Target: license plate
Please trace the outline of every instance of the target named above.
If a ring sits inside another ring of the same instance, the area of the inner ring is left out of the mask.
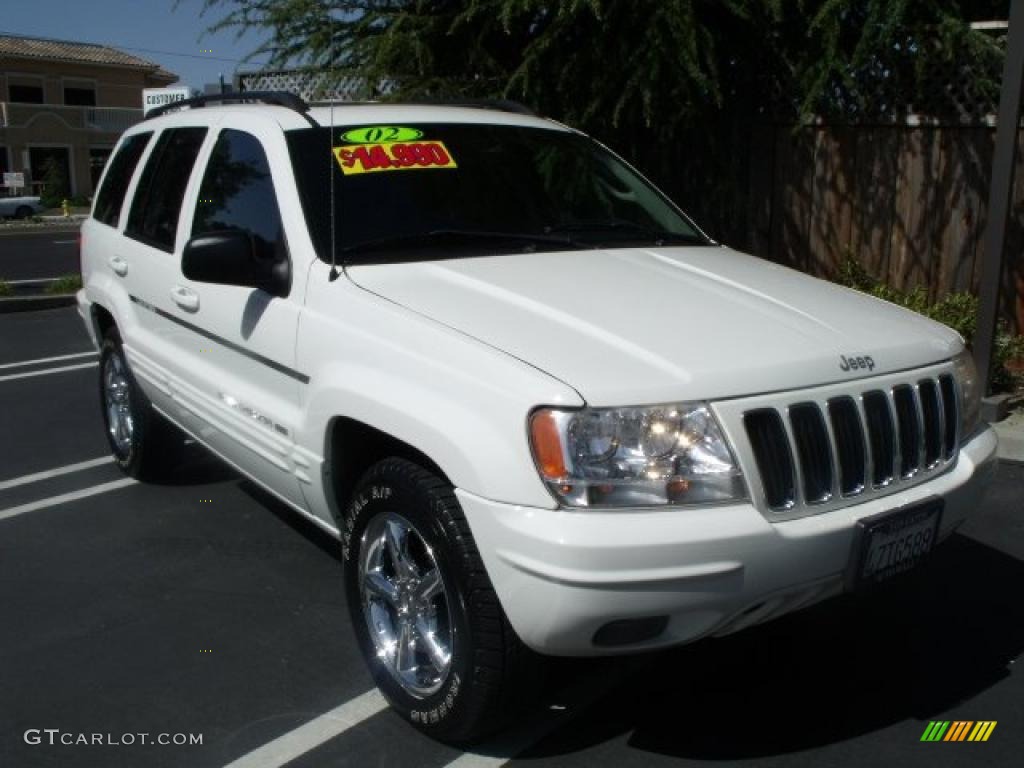
[[[937,538],[942,509],[942,500],[937,499],[894,512],[886,512],[858,521],[859,534],[856,538],[854,564],[851,581],[854,588],[869,586],[911,569],[920,563],[932,549]]]

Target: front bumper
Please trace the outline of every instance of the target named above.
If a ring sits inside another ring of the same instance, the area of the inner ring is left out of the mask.
[[[527,645],[542,654],[576,656],[629,652],[685,643],[707,635],[728,633],[841,593],[858,519],[939,496],[945,501],[940,538],[950,535],[976,505],[996,465],[997,438],[987,426],[962,445],[952,469],[920,485],[849,507],[784,522],[769,522],[749,503],[671,510],[625,510],[607,511],[549,510],[503,504],[457,491],[485,565],[512,626]],[[667,615],[667,628],[651,640],[610,648],[594,644],[595,632],[610,622]]]

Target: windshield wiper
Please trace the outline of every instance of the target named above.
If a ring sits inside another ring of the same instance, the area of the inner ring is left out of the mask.
[[[562,233],[592,233],[611,232],[642,235],[653,240],[655,244],[660,246],[670,243],[676,243],[698,245],[703,245],[707,242],[700,236],[654,229],[637,223],[618,219],[603,219],[590,221],[568,222],[545,227],[545,234]]]
[[[534,245],[554,245],[574,249],[588,247],[578,243],[568,236],[557,236],[549,234],[540,234],[475,230],[447,229],[439,229],[426,232],[397,234],[365,241],[348,246],[338,251],[343,254],[411,247],[431,247],[451,242],[479,240],[512,243],[519,242],[527,246]]]

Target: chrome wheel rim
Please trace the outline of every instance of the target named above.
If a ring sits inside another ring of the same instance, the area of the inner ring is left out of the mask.
[[[362,538],[359,562],[359,587],[364,615],[377,658],[396,682],[408,693],[417,698],[423,698],[437,692],[445,682],[451,669],[453,636],[448,595],[432,549],[410,521],[395,513],[381,513],[371,520]]]
[[[104,401],[107,417],[108,435],[119,453],[126,456],[130,452],[134,426],[131,409],[130,388],[127,371],[119,354],[110,354],[104,362],[103,375],[103,383]]]

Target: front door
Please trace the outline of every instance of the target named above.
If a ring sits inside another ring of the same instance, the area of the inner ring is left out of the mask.
[[[304,284],[294,276],[289,296],[277,297],[257,288],[190,281],[181,274],[179,257],[172,291],[176,302],[187,312],[174,320],[191,332],[173,336],[176,375],[175,400],[188,424],[220,454],[286,500],[305,508],[298,481],[305,477],[302,460],[294,454],[294,440],[300,394],[308,379],[295,368],[295,342]],[[270,250],[287,257],[288,248],[271,170],[261,138],[252,133],[226,128],[217,133],[195,194],[187,209],[190,221],[184,239],[214,232],[239,231],[246,233],[258,250]],[[267,141],[275,139],[268,131]]]

